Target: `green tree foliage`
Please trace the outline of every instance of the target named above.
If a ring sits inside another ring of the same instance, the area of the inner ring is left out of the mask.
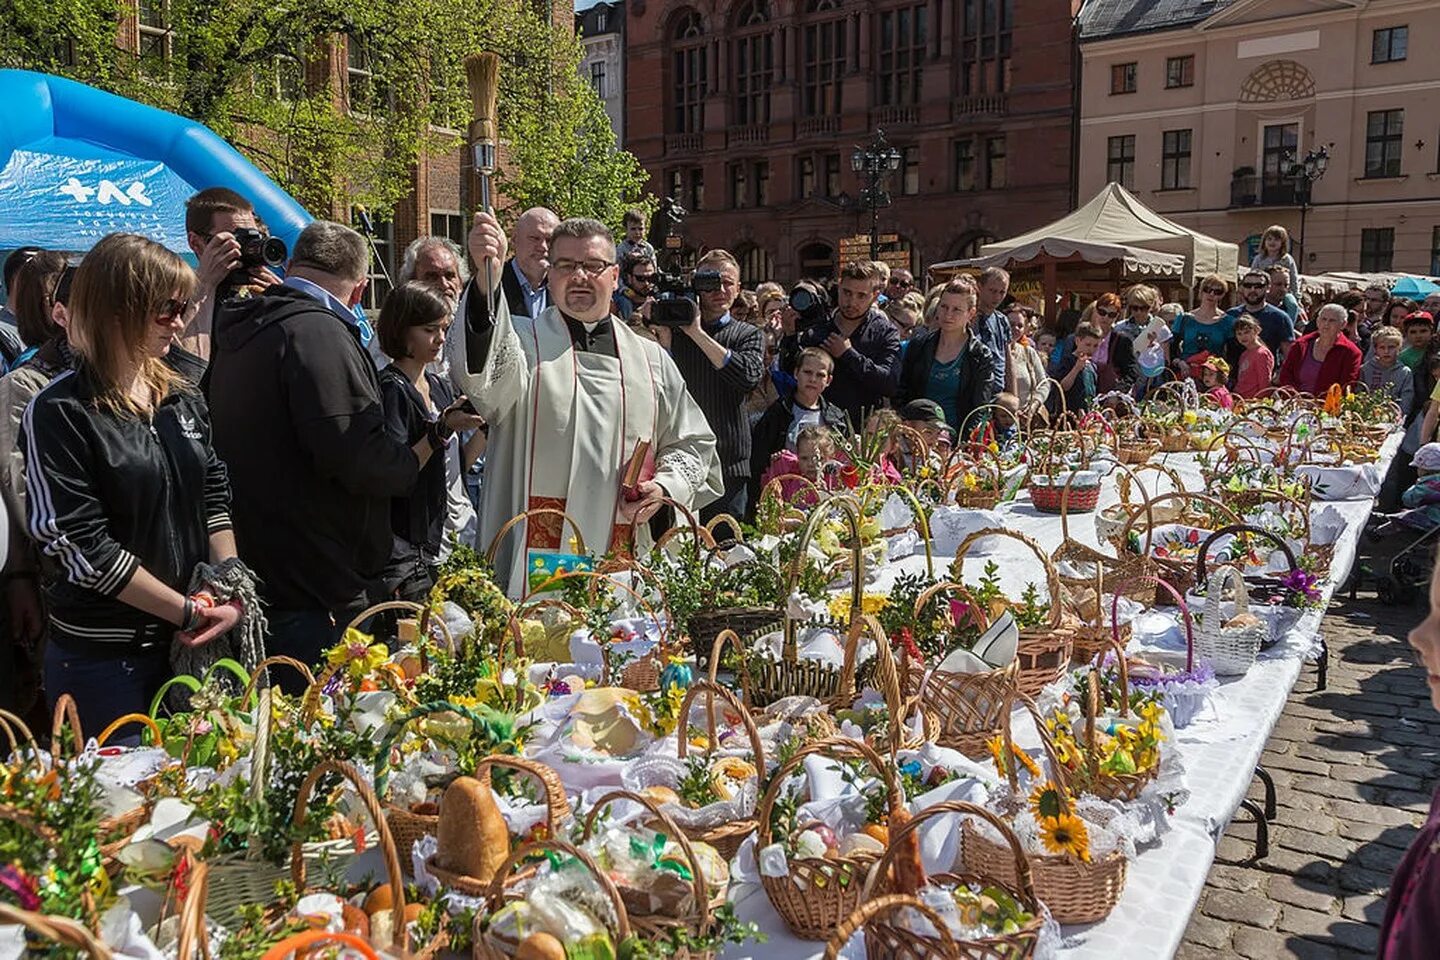
[[[143,57],[130,56],[115,47],[121,0],[0,0],[0,65],[58,73],[196,119],[231,141],[310,210],[325,215],[338,197],[387,212],[410,191],[410,170],[423,153],[453,149],[461,143],[471,113],[462,59],[469,52],[492,48],[501,55],[500,131],[506,161],[497,185],[516,210],[543,203],[567,215],[591,215],[618,225],[623,209],[642,200],[646,175],[632,156],[617,149],[600,100],[577,73],[581,47],[569,30],[553,26],[529,0],[150,0],[140,0],[142,13],[169,30]],[[329,58],[346,81],[331,86],[320,82],[326,71],[306,68]]]

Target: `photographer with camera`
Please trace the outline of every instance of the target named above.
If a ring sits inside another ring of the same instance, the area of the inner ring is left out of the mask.
[[[875,305],[884,279],[879,269],[872,261],[857,261],[846,265],[840,273],[838,307],[829,317],[801,331],[797,323],[798,347],[822,347],[835,359],[836,366],[833,379],[825,394],[827,400],[845,410],[852,425],[862,424],[868,411],[885,404],[896,393],[900,363],[900,335],[894,325]],[[806,316],[792,294],[792,305],[803,323]]]
[[[731,319],[729,308],[740,288],[739,262],[728,252],[716,248],[699,259],[691,282],[699,306],[687,299],[669,302],[689,304],[688,323],[684,312],[651,308],[652,329],[660,346],[670,352],[691,394],[701,409],[715,437],[724,480],[723,496],[700,511],[702,522],[722,512],[740,518],[745,512],[751,469],[751,431],[744,403],[765,374],[763,335],[757,327]]]
[[[169,358],[170,365],[197,384],[209,360],[216,303],[246,290],[253,296],[282,281],[273,270],[284,263],[287,251],[283,242],[270,236],[259,225],[251,202],[234,191],[220,186],[199,191],[186,201],[186,227],[188,244],[198,260],[195,312],[178,338]]]

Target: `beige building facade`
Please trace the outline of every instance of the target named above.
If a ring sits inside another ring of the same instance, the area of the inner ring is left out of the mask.
[[[1238,244],[1245,259],[1269,223],[1285,225],[1303,274],[1337,271],[1440,273],[1440,3],[1435,0],[1163,0],[1139,5],[1132,0],[1090,0],[1080,14],[1081,87],[1077,178],[1082,200],[1110,181],[1120,182],[1153,208],[1190,227]],[[1296,174],[1297,164],[1322,147],[1330,153],[1324,174],[1311,183]]]

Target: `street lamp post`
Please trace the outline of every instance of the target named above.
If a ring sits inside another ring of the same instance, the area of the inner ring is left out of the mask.
[[[870,258],[875,261],[879,256],[878,210],[890,205],[891,197],[882,187],[889,175],[898,169],[902,158],[899,150],[887,143],[882,129],[877,128],[875,139],[866,147],[857,147],[851,156],[852,170],[863,177],[864,185],[860,194],[860,203],[870,211],[871,218],[870,233]]]
[[[1312,149],[1301,159],[1297,160],[1291,155],[1292,164],[1289,171],[1300,206],[1300,227],[1297,242],[1299,253],[1297,260],[1297,272],[1304,272],[1306,251],[1305,240],[1307,214],[1314,182],[1321,178],[1326,171],[1330,154],[1327,146],[1322,146],[1317,149]]]

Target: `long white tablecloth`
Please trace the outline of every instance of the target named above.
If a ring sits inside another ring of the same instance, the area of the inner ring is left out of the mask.
[[[1108,919],[1096,925],[1063,927],[1062,960],[1114,960],[1129,957],[1160,960],[1174,956],[1203,890],[1220,837],[1246,795],[1258,761],[1302,669],[1305,652],[1319,632],[1323,608],[1307,612],[1275,652],[1255,664],[1243,677],[1224,679],[1214,696],[1212,706],[1176,735],[1190,798],[1176,810],[1170,831],[1131,861],[1123,895]],[[812,960],[822,955],[825,944],[797,939],[787,931],[757,884],[742,884],[732,890],[731,899],[740,918],[758,923],[768,936],[767,943],[732,947],[721,953],[725,960]],[[1325,601],[1344,584],[1353,565],[1361,535],[1374,505],[1373,499],[1314,503],[1312,513],[1332,505],[1347,521],[1334,550],[1330,575],[1324,586]],[[966,563],[966,577],[972,581],[984,559],[996,559],[1007,595],[1029,582],[1043,583],[1043,566],[1017,542],[996,540],[999,549]],[[1005,528],[1023,532],[1052,553],[1062,541],[1059,518],[1035,511],[1023,494],[1019,501],[1001,508]],[[1191,490],[1203,489],[1196,456],[1189,453],[1165,457]],[[1071,538],[1098,547],[1093,515],[1075,515],[1068,522]],[[1384,475],[1402,437],[1395,433],[1383,446],[1377,467]],[[891,565],[900,570],[924,570],[924,556],[914,556]],[[862,936],[856,936],[841,956],[858,960],[864,956]],[[1105,481],[1100,507],[1119,502],[1113,480]],[[934,557],[936,571],[943,571],[952,557]],[[1145,482],[1158,475],[1146,472]]]

